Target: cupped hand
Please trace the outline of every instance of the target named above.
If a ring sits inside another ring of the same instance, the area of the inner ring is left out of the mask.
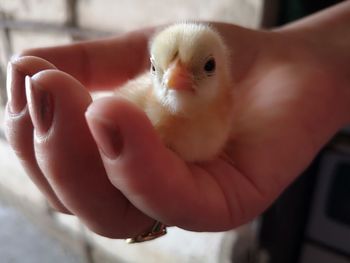
[[[307,167],[319,150],[336,131],[349,120],[341,112],[349,112],[345,99],[350,97],[341,87],[346,84],[346,76],[336,69],[338,60],[329,60],[326,52],[319,52],[315,46],[299,37],[281,31],[267,32],[250,30],[226,24],[216,24],[231,50],[233,86],[235,96],[232,137],[227,149],[227,158],[220,158],[204,163],[185,163],[162,144],[145,114],[128,102],[113,96],[92,102],[89,92],[101,89],[110,90],[148,68],[148,42],[155,29],[149,29],[130,33],[111,39],[80,43],[65,46],[28,50],[11,62],[8,73],[9,100],[6,113],[6,132],[9,143],[15,151],[29,175],[55,208],[62,212],[71,213],[77,216],[95,232],[109,237],[124,238],[136,235],[150,228],[155,220],[194,231],[217,231],[231,229],[257,216]]]

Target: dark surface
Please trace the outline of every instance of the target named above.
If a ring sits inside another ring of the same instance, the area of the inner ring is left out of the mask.
[[[278,18],[277,25],[281,25],[298,19],[328,7],[338,3],[342,2],[342,0],[280,0],[279,3],[279,14]]]
[[[294,263],[298,261],[304,236],[307,219],[309,215],[311,201],[319,165],[319,158],[317,158],[309,168],[293,183],[263,215],[260,227],[259,240],[260,248],[265,250],[268,252],[270,259],[269,263]]]
[[[350,200],[350,164],[344,164],[340,165],[334,173],[331,184],[330,191],[327,198],[328,202],[327,203],[327,207],[326,212],[327,216],[334,220],[344,224],[350,227],[350,206],[349,202],[344,202],[344,200]]]

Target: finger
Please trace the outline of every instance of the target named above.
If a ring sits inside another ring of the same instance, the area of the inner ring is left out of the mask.
[[[25,94],[24,79],[26,75],[30,76],[41,70],[56,68],[52,64],[42,59],[34,57],[22,57],[10,62],[8,68],[7,87],[9,100],[7,104],[5,116],[5,130],[7,139],[9,143],[14,150],[26,172],[31,179],[46,197],[51,205],[56,209],[62,212],[68,213],[68,210],[64,207],[55,194],[38,166],[34,153],[33,140],[33,127],[26,104],[27,104]]]
[[[21,55],[31,55],[41,57],[49,61],[59,69],[70,74],[81,82],[85,86],[91,90],[112,88],[133,77],[145,69],[149,62],[148,51],[148,41],[154,29],[144,29],[146,30],[132,32],[113,38],[94,41],[81,42],[63,46],[33,49],[24,51]]]
[[[91,102],[91,97],[83,86],[77,81],[67,74],[57,70],[46,70],[36,74],[26,82],[26,89],[30,114],[35,128],[35,153],[40,167],[46,176],[54,190],[68,209],[86,223],[89,228],[102,235],[117,238],[123,238],[135,235],[149,228],[153,223],[153,219],[146,216],[130,204],[126,198],[110,183],[106,175],[98,150],[85,121],[84,113]]]
[[[120,98],[106,98],[95,101],[89,108],[86,115],[90,129],[100,149],[105,168],[112,183],[125,194],[128,199],[137,207],[150,216],[167,224],[179,226],[186,229],[202,231],[217,231],[231,228],[242,220],[236,200],[232,197],[232,193],[226,191],[229,187],[201,167],[193,164],[189,166],[163,145],[144,113],[131,104]],[[237,216],[233,218],[231,212],[236,210]],[[234,173],[231,171],[223,176],[230,176]]]

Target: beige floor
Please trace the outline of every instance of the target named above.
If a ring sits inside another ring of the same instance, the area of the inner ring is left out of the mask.
[[[84,263],[84,261],[74,254],[63,247],[61,243],[49,237],[43,232],[29,221],[19,212],[15,209],[3,203],[0,203],[0,262],[3,263],[78,263]]]

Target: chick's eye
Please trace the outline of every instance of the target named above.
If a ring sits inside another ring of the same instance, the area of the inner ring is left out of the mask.
[[[156,70],[154,65],[153,64],[152,62],[151,64],[151,72],[155,72],[155,70]]]
[[[204,68],[205,72],[210,74],[214,72],[215,70],[216,65],[215,60],[216,59],[212,58],[210,59],[205,63]]]

